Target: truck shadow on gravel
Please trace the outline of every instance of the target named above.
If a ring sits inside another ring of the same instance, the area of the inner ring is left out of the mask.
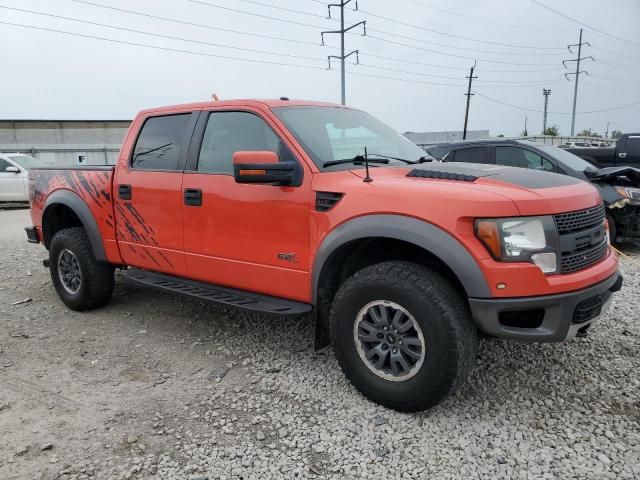
[[[315,382],[308,379],[321,373],[333,387],[338,388],[349,397],[349,402],[366,402],[373,410],[380,408],[362,397],[342,375],[330,347],[315,353],[313,347],[313,321],[311,317],[283,318],[225,308],[178,296],[172,296],[133,286],[120,279],[108,309],[127,310],[135,316],[142,315],[145,326],[186,343],[208,343],[225,352],[230,362],[244,362],[259,374],[275,370],[298,382],[294,390],[315,388]],[[538,404],[562,410],[575,408],[562,400],[568,390],[574,389],[582,402],[595,403],[611,400],[602,385],[618,390],[624,385],[617,376],[594,369],[594,356],[601,362],[613,362],[614,366],[620,355],[612,350],[640,356],[638,346],[631,336],[611,336],[610,329],[619,330],[624,328],[619,323],[609,325],[613,319],[610,314],[597,323],[590,336],[565,343],[547,344],[514,342],[492,338],[482,338],[476,364],[468,379],[454,396],[433,410],[455,415],[471,406],[483,405],[489,410],[516,405],[524,407]],[[622,406],[609,402],[613,410],[638,415],[637,407],[631,404]]]

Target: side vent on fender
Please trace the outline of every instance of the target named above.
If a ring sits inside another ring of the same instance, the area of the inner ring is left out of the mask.
[[[333,208],[341,199],[344,195],[343,193],[329,192],[316,192],[316,201],[315,210],[321,212],[325,212]]]

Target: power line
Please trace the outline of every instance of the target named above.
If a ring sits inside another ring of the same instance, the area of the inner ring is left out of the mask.
[[[428,74],[421,72],[397,69],[364,63],[361,61],[357,64],[361,66],[391,71],[399,73],[417,75],[445,79],[458,80],[460,77],[444,76],[445,75]],[[554,79],[547,79],[545,80],[539,80],[528,82],[501,80],[483,80],[484,82],[489,83],[507,84],[530,85],[547,84],[545,83],[557,81]]]
[[[617,40],[640,48],[640,44],[636,43],[630,41],[594,27],[587,24],[567,15],[552,8],[542,3],[537,0],[530,0],[531,2],[562,17],[589,29],[599,33],[603,35]]]
[[[498,42],[487,41],[469,37],[443,32],[425,27],[412,24],[401,21],[388,17],[376,14],[368,11],[360,10],[361,13],[377,18],[405,26],[429,32],[448,37],[481,43],[490,45],[503,46],[514,48],[542,50],[563,50],[559,47],[543,47],[528,45],[513,44]],[[377,30],[380,33],[389,33],[383,31]],[[371,31],[375,31],[372,28]]]
[[[326,27],[306,23],[283,18],[274,17],[266,15],[253,12],[249,12],[242,10],[232,8],[199,0],[188,0],[190,2],[224,10],[229,11],[271,20],[308,27],[322,30]]]
[[[122,45],[142,47],[150,49],[201,56],[211,57],[238,61],[290,67],[323,71],[327,71],[325,67],[320,67],[265,60],[253,59],[214,54],[210,53],[165,47],[135,42],[114,39],[110,38],[65,31],[30,25],[21,24],[10,22],[0,21],[0,24],[54,33],[83,38],[93,39]],[[438,86],[455,87],[464,86],[463,84],[459,84],[423,81],[363,73],[362,72],[346,71],[350,74],[365,77],[380,79],[384,79],[409,83]]]
[[[375,36],[368,34],[368,38],[380,41],[386,43],[432,53],[449,57],[460,58],[468,60],[474,60],[474,57],[442,52],[440,51],[408,44]],[[508,65],[527,66],[554,66],[558,64],[550,63],[543,64],[537,63],[528,63],[504,61],[497,60],[483,59],[478,58],[477,60],[482,62]]]
[[[84,0],[72,0],[74,2],[119,12],[173,23],[236,34],[260,38],[282,41],[295,44],[315,46],[319,47],[320,45],[314,42],[261,34],[219,27],[207,24],[204,24],[160,16],[144,12],[120,8]],[[396,57],[390,57],[369,53],[366,54],[371,57],[411,64],[420,65],[438,68],[456,70],[467,70],[467,67],[446,66],[403,59]],[[514,73],[525,72],[534,73],[548,71],[555,71],[555,69],[529,70],[508,70],[488,69],[482,68],[482,72],[509,73]],[[327,4],[322,0],[312,0],[325,5]],[[541,66],[554,66],[557,64],[544,64]],[[523,64],[537,67],[540,64]],[[461,57],[469,60],[472,57]],[[336,48],[338,47],[326,46],[329,48]],[[503,62],[506,64],[512,64],[509,62]],[[518,63],[514,65],[524,65]]]
[[[562,55],[562,53],[528,53],[504,52],[491,50],[477,49],[466,47],[459,47],[451,45],[435,42],[420,39],[410,36],[387,32],[383,30],[373,28],[369,28],[369,32],[375,32],[407,40],[418,42],[423,44],[434,45],[452,49],[497,55],[514,56],[555,56]],[[561,48],[557,48],[557,50],[564,50]]]
[[[365,56],[409,64],[431,67],[450,70],[462,70],[466,71],[468,67],[454,66],[448,66],[403,59],[396,57],[380,56],[382,55],[373,54],[369,52],[360,52],[361,57]],[[553,68],[537,70],[506,70],[484,69],[481,71],[489,73],[537,73],[557,71],[557,68]]]
[[[607,53],[611,55],[623,58],[636,62],[640,62],[640,59],[635,58],[615,52],[595,46],[592,46],[593,49]]]
[[[246,32],[237,30],[224,28],[211,25],[198,23],[159,16],[138,11],[124,9],[83,0],[72,0],[74,2],[120,12],[144,17],[156,19],[179,24],[207,29],[214,30],[260,38],[275,40],[304,45],[315,46],[319,47],[320,45],[314,42],[310,42],[306,41],[275,36],[259,34],[250,32]]]
[[[282,56],[293,58],[315,61],[319,61],[318,57],[311,57],[264,50],[252,49],[234,46],[179,37],[149,32],[97,22],[58,15],[42,12],[16,8],[0,5],[0,8],[54,18],[108,28],[150,36],[193,43],[250,52],[264,54]]]
[[[474,89],[473,93],[486,99],[493,102],[516,109],[524,111],[539,113],[543,113],[543,111],[520,106],[515,105],[490,97]],[[601,109],[588,111],[577,112],[575,113],[582,114],[589,114],[605,112],[623,109],[632,107],[638,105],[640,105],[640,101],[629,104],[605,109]],[[548,113],[559,115],[572,115],[572,112],[559,112],[549,111]]]
[[[488,44],[519,48],[542,50],[546,49],[563,50],[562,48],[556,47],[543,47],[516,45],[497,42],[491,42],[445,33],[430,29],[409,24],[385,17],[380,16],[372,13],[358,10],[369,15],[409,26],[434,33],[451,37]],[[392,33],[382,30],[369,28],[370,31],[392,36],[425,44],[429,44],[454,49],[499,55],[518,56],[525,55],[518,53],[500,52],[459,47],[424,40],[409,36]],[[195,3],[234,12],[282,22],[291,23],[298,25],[319,29],[324,28],[316,25],[295,21],[290,21],[285,19],[228,7],[200,0],[188,0]],[[284,8],[259,2],[252,0],[240,0],[246,2],[280,10],[306,14],[308,13],[297,10]],[[549,53],[535,53],[530,55],[538,56],[557,55]],[[370,36],[379,40],[389,42],[389,40],[383,38]],[[308,14],[318,18],[324,18],[318,15]],[[447,53],[440,52],[444,55],[451,55]]]
[[[491,20],[483,19],[462,14],[461,13],[425,4],[416,0],[407,0],[415,4],[431,9],[451,15],[480,22],[503,27],[511,28],[515,28],[520,30],[524,29],[528,30],[547,31],[561,31],[556,29],[549,29],[537,27],[532,27],[516,25],[492,21]]]
[[[278,55],[315,61],[320,59],[310,57],[283,53],[263,50],[250,49],[217,43],[201,41],[187,38],[154,33],[86,20],[30,10],[22,9],[0,5],[1,8],[27,13],[62,19],[86,24],[99,26],[151,36],[176,40],[186,42],[259,53]],[[405,60],[373,54],[367,54],[368,56],[385,60],[393,60],[401,62],[446,69],[467,69],[463,67],[451,67],[425,63]],[[366,65],[372,68],[393,71],[400,73],[413,73],[419,75],[436,78],[455,79],[459,77],[451,77],[415,72],[411,72],[372,65]],[[106,6],[89,2],[80,1],[95,6],[113,9],[123,12],[137,15],[148,16],[148,14]],[[226,29],[222,29],[227,32],[264,37],[261,35]],[[520,73],[520,70],[485,70],[483,71],[500,73],[509,72]],[[271,38],[288,41],[294,43],[300,43],[299,41],[280,37],[272,37],[268,36],[267,38]],[[151,16],[155,18],[174,22],[183,23],[181,20],[169,19],[163,17]],[[209,25],[195,24],[194,25],[205,28],[218,28]]]

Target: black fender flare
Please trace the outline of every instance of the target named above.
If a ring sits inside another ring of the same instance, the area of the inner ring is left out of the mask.
[[[330,232],[323,240],[317,251],[313,264],[312,277],[312,303],[317,306],[318,289],[323,267],[333,252],[341,246],[351,241],[364,238],[379,237],[396,239],[411,243],[424,249],[437,257],[447,265],[457,277],[465,290],[468,297],[481,298],[491,298],[490,290],[486,279],[478,263],[465,247],[454,237],[440,228],[425,221],[401,215],[379,214],[374,214],[355,218],[340,225]]]
[[[45,228],[44,222],[46,217],[47,208],[59,204],[64,205],[73,211],[80,220],[87,234],[96,260],[101,261],[106,261],[106,255],[102,239],[98,225],[91,211],[84,200],[77,194],[69,190],[57,190],[48,197],[43,210],[43,232]],[[50,242],[51,239],[44,239]]]

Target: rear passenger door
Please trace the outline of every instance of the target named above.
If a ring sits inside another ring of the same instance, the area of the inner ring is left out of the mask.
[[[310,174],[304,174],[305,165],[293,153],[293,146],[279,133],[276,122],[265,113],[247,108],[242,110],[217,110],[202,113],[190,152],[190,169],[185,171],[183,189],[186,196],[183,211],[185,257],[190,278],[214,284],[302,301],[309,301],[310,223]],[[296,161],[300,170],[300,181],[298,186],[281,186],[265,184],[237,184],[233,175],[232,155],[237,151],[271,151],[277,153],[280,161]],[[200,201],[192,200],[198,194]]]
[[[182,276],[186,275],[183,247],[182,216],[182,178],[190,140],[197,117],[196,113],[187,112],[146,118],[132,147],[128,152],[124,149],[117,168],[114,184],[114,202],[116,221],[116,233],[122,258],[127,265]]]

